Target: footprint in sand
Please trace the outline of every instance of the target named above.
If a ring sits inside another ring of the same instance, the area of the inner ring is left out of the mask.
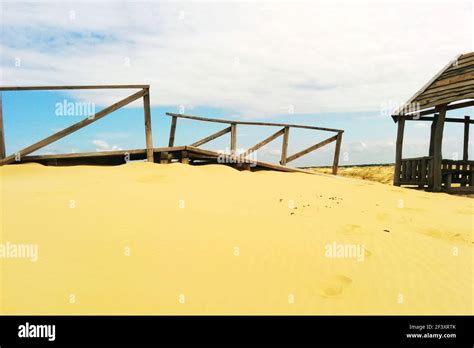
[[[321,285],[320,292],[321,296],[328,298],[341,298],[344,293],[346,288],[352,283],[352,279],[349,278],[343,275],[335,275],[330,277],[323,281]]]
[[[337,233],[340,233],[351,236],[353,235],[357,236],[366,234],[366,233],[362,227],[362,226],[355,224],[349,224],[342,226],[339,230],[338,228]]]
[[[364,258],[369,258],[372,254],[373,253],[365,248],[364,249]]]

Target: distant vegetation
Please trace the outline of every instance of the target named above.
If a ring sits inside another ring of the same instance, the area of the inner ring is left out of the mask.
[[[338,175],[355,178],[379,182],[385,184],[393,184],[394,165],[366,165],[362,166],[338,167]],[[331,174],[331,168],[323,167],[319,168],[309,168],[312,170],[322,173]]]

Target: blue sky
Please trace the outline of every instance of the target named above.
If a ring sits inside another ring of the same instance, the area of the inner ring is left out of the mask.
[[[132,1],[110,2],[0,1],[0,85],[40,85],[145,83],[151,85],[154,146],[166,146],[170,120],[163,114],[184,108],[184,113],[211,117],[295,123],[345,129],[340,164],[380,163],[393,162],[396,127],[388,112],[405,101],[457,54],[473,50],[473,13],[471,1],[460,1],[454,8],[450,2],[400,1],[375,2],[321,1],[277,2],[274,6],[262,1],[208,2],[198,4],[191,2]],[[7,152],[12,153],[81,119],[84,115],[56,116],[57,103],[65,101],[94,103],[96,111],[134,91],[118,91],[89,93],[51,92],[3,92],[3,105]],[[143,110],[139,101],[43,149],[39,153],[56,153],[139,148],[144,148]],[[404,156],[426,155],[429,135],[429,123],[409,122]],[[178,126],[176,144],[190,143],[225,126],[183,121]],[[330,133],[296,130],[290,134],[290,154],[330,136]],[[444,157],[461,156],[462,125],[447,125],[445,133]],[[247,148],[277,130],[272,128],[243,127],[238,130],[238,148]],[[334,144],[329,145],[293,163],[299,166],[331,164]],[[281,138],[258,152],[259,159],[278,162]],[[228,135],[203,147],[224,151],[229,145]],[[473,115],[471,108],[451,113],[452,116]],[[411,26],[400,25],[400,17]],[[439,27],[439,18],[443,18],[444,25]]]

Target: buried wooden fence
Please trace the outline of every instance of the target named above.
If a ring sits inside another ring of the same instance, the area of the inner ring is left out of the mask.
[[[139,91],[131,95],[72,125],[45,138],[10,155],[6,156],[5,149],[3,118],[1,99],[0,100],[0,165],[8,164],[19,160],[23,157],[44,147],[78,130],[87,126],[138,99],[143,98],[146,145],[147,160],[153,162],[153,152],[152,133],[150,108],[149,85],[89,85],[87,86],[46,86],[24,87],[0,87],[0,95],[2,91],[24,91],[57,90],[80,90],[103,89],[139,89]]]
[[[172,160],[180,160],[185,163],[191,161],[214,160],[219,159],[221,155],[216,152],[202,149],[198,147],[230,132],[231,138],[230,146],[232,154],[227,158],[233,161],[237,146],[237,125],[248,125],[282,127],[278,131],[246,150],[241,156],[247,156],[279,137],[283,136],[280,165],[257,161],[256,165],[262,168],[284,171],[303,172],[309,172],[296,168],[288,167],[287,163],[295,160],[332,142],[336,142],[333,164],[333,175],[337,172],[343,130],[313,126],[275,123],[236,121],[209,118],[171,113],[166,114],[171,117],[171,126],[168,147],[154,148],[152,138],[152,124],[150,106],[149,85],[88,85],[84,86],[43,86],[21,87],[0,87],[0,165],[15,163],[37,162],[48,165],[102,164],[111,165],[125,163],[131,160],[146,160],[150,162],[156,162],[167,163]],[[138,91],[64,129],[9,155],[5,154],[5,138],[3,122],[2,97],[2,92],[7,91],[88,90],[95,89],[138,89]],[[98,120],[131,103],[143,97],[143,102],[146,148],[129,150],[90,152],[62,154],[29,155],[32,153],[93,123]],[[186,146],[174,146],[177,122],[178,118],[185,118],[200,121],[228,124],[226,128]],[[287,154],[290,132],[290,128],[298,128],[331,132],[336,134],[305,149],[291,155]]]
[[[248,155],[283,135],[280,164],[285,166],[289,163],[332,142],[336,142],[332,168],[332,173],[336,176],[339,160],[343,130],[337,129],[303,125],[276,123],[240,121],[210,118],[188,115],[172,113],[165,113],[172,118],[168,146],[173,148],[174,144],[177,124],[179,118],[205,122],[222,123],[230,126],[197,141],[188,146],[198,147],[226,134],[231,133],[230,147],[231,153],[235,153],[237,149],[237,126],[241,125],[283,127],[273,134],[247,149],[244,153],[238,155],[244,157]],[[331,132],[336,134],[324,140],[289,156],[287,155],[289,138],[291,128],[297,128]]]

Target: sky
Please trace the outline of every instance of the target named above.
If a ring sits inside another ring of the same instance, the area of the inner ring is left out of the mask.
[[[403,103],[458,54],[474,51],[474,0],[431,1],[417,0],[382,1],[148,1],[27,1],[0,0],[0,86],[108,84],[150,84],[154,146],[166,146],[170,123],[165,112],[181,112],[194,115],[241,120],[294,123],[344,129],[340,164],[389,163],[394,161],[396,128],[389,113]],[[60,111],[60,105],[89,105],[96,111],[136,91],[130,90],[105,91],[4,92],[2,96],[7,153],[13,153],[89,115],[79,112],[68,114]],[[37,153],[61,153],[143,148],[145,143],[142,102],[137,101],[81,130],[42,149]],[[429,122],[408,122],[405,138],[404,157],[427,155],[429,136]],[[188,144],[221,129],[224,125],[179,121],[175,145]],[[443,156],[448,158],[462,157],[462,124],[448,124],[445,129]],[[289,155],[333,135],[307,130],[291,130],[289,141]],[[238,149],[245,149],[275,132],[276,128],[238,127]],[[333,143],[291,163],[296,166],[331,165],[334,148]],[[280,157],[281,138],[259,150],[258,159],[277,163]],[[225,136],[202,147],[217,150],[227,150],[230,137]],[[448,116],[472,115],[473,108],[449,112]],[[470,146],[471,160],[474,149],[472,140]]]

